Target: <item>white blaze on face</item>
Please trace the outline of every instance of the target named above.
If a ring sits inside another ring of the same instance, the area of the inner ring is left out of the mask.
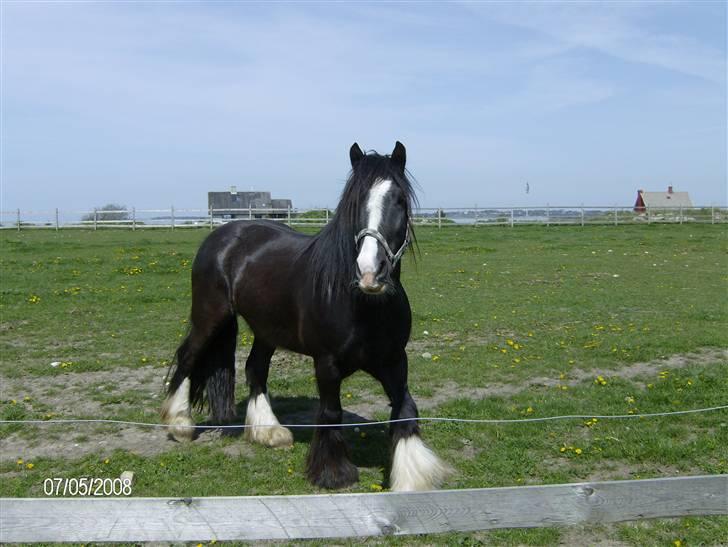
[[[381,223],[383,211],[384,198],[391,188],[392,180],[379,180],[374,184],[370,190],[367,202],[366,208],[368,215],[367,228],[378,231]],[[376,239],[370,236],[365,236],[362,240],[362,245],[357,258],[357,262],[359,269],[362,274],[369,273],[376,273],[378,268],[377,259],[378,243]]]

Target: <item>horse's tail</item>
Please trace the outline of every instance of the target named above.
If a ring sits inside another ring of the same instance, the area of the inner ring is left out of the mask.
[[[235,400],[235,353],[238,330],[237,318],[233,315],[228,322],[219,330],[216,337],[211,341],[207,354],[207,364],[203,367],[207,394],[207,401],[211,417],[214,423],[222,424],[234,421],[237,416]],[[198,400],[202,401],[201,396]]]
[[[236,316],[228,318],[206,337],[193,326],[175,353],[175,358],[167,374],[167,395],[173,395],[185,379],[189,377],[189,403],[201,411],[206,405],[209,409],[211,420],[215,423],[226,423],[236,420],[235,393],[235,352],[238,329]]]

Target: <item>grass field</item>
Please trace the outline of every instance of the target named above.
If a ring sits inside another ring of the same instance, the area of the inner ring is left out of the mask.
[[[411,299],[414,317],[410,354],[410,387],[422,415],[479,418],[512,418],[572,414],[618,414],[666,411],[726,404],[728,393],[728,262],[725,227],[705,225],[613,227],[422,228],[417,232],[420,254],[416,263],[405,258],[403,282]],[[189,303],[189,268],[197,247],[208,231],[198,229],[170,231],[0,231],[0,383],[0,415],[3,419],[106,418],[157,422],[166,368],[185,330]],[[721,411],[697,415],[623,421],[589,420],[494,426],[431,424],[423,426],[425,439],[457,470],[445,487],[459,488],[728,473],[728,412]],[[315,493],[302,474],[311,431],[297,429],[291,450],[270,450],[210,431],[191,444],[175,444],[160,430],[91,425],[1,427],[0,473],[1,496],[42,496],[42,480],[48,477],[117,476],[124,470],[135,471],[134,496],[193,496]],[[580,544],[683,545],[728,543],[728,517],[673,519],[633,524],[429,536],[418,540],[430,544]],[[311,422],[317,401],[310,359],[280,351],[274,358],[269,387],[280,422]],[[375,427],[346,432],[362,479],[352,491],[386,490],[388,446],[386,429]],[[388,417],[388,407],[378,384],[362,373],[344,383],[343,398],[347,421]],[[242,327],[237,362],[243,364],[252,338]],[[239,373],[238,390],[240,415],[244,413],[246,389]],[[409,538],[378,540],[383,543],[410,543]]]

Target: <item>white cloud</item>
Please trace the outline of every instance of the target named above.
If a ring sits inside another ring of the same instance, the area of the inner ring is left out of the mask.
[[[545,3],[519,3],[469,4],[480,16],[514,26],[529,29],[553,38],[566,45],[593,49],[629,62],[642,63],[724,84],[726,77],[726,59],[725,52],[710,46],[689,35],[653,30],[646,23],[653,15],[658,14],[665,4],[628,2],[581,2],[559,3],[549,2]],[[687,2],[681,7],[686,11],[696,7]],[[672,4],[672,8],[681,6]]]

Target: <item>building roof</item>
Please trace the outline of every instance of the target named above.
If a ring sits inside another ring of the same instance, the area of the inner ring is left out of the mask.
[[[663,192],[642,191],[638,192],[641,196],[645,206],[650,208],[659,207],[681,207],[692,208],[693,206],[688,192],[676,192],[671,190]]]
[[[215,192],[217,191],[208,192],[208,207],[215,209],[243,209],[252,208],[254,209],[279,208],[283,209],[292,207],[292,203],[290,199],[281,199],[271,198],[271,193],[266,191],[260,191],[238,192],[234,187],[229,191]]]

